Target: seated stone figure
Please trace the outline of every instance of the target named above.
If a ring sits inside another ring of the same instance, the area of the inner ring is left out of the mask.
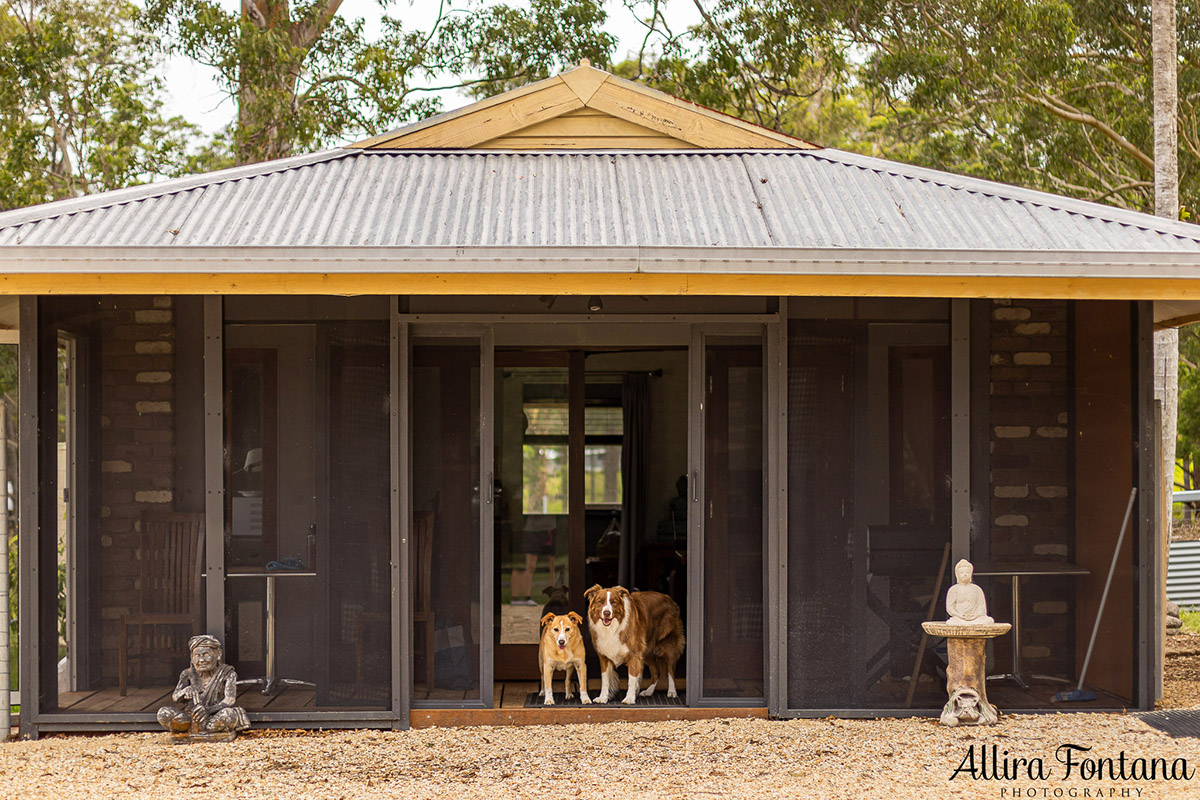
[[[958,582],[949,589],[946,598],[946,607],[949,618],[946,623],[953,625],[981,625],[994,623],[994,619],[987,615],[986,598],[981,588],[972,583],[973,565],[963,558],[955,566],[955,573]]]
[[[182,671],[171,699],[187,704],[182,710],[168,705],[160,708],[157,715],[158,721],[166,730],[180,734],[190,732],[198,736],[228,735],[231,739],[238,731],[249,729],[250,723],[245,710],[235,705],[237,692],[237,675],[232,667],[223,663],[223,652],[219,640],[209,635],[193,636],[188,643],[191,667]]]

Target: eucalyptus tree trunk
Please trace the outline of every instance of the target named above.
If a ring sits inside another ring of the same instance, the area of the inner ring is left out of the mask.
[[[1153,0],[1152,9],[1153,79],[1154,93],[1155,215],[1176,220],[1179,214],[1178,184],[1177,85],[1176,0]],[[1162,455],[1164,503],[1168,503],[1174,484],[1178,399],[1178,331],[1172,328],[1155,332],[1156,398],[1162,402]],[[1167,523],[1172,519],[1168,505]]]
[[[311,16],[294,20],[289,0],[242,0],[242,18],[248,26],[243,32],[240,53],[240,80],[237,94],[238,118],[236,141],[236,159],[239,164],[253,163],[290,156],[293,143],[289,125],[301,101],[297,93],[305,59],[316,41],[326,29],[342,4],[342,0],[323,0],[316,5]]]

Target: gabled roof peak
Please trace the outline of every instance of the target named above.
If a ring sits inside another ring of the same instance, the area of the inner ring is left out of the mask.
[[[556,75],[405,127],[348,145],[352,149],[461,149],[476,148],[509,150],[678,149],[815,149],[815,145],[678,98],[596,68],[585,57],[578,66]]]

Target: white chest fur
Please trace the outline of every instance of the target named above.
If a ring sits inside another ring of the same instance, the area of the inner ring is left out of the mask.
[[[629,601],[626,597],[624,601],[625,611],[625,620],[618,621],[614,620],[608,627],[595,620],[591,620],[591,629],[593,633],[593,641],[597,652],[601,654],[618,665],[623,665],[630,652],[628,648],[621,639],[621,635],[625,630],[630,611]]]

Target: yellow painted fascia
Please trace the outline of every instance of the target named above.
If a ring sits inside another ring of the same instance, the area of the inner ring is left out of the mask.
[[[251,295],[545,295],[696,295],[978,298],[1041,298],[1137,300],[1200,300],[1200,280],[1179,278],[1109,278],[997,276],[797,275],[742,275],[701,273],[411,273],[163,273],[19,273],[0,274],[0,295],[246,294]]]

